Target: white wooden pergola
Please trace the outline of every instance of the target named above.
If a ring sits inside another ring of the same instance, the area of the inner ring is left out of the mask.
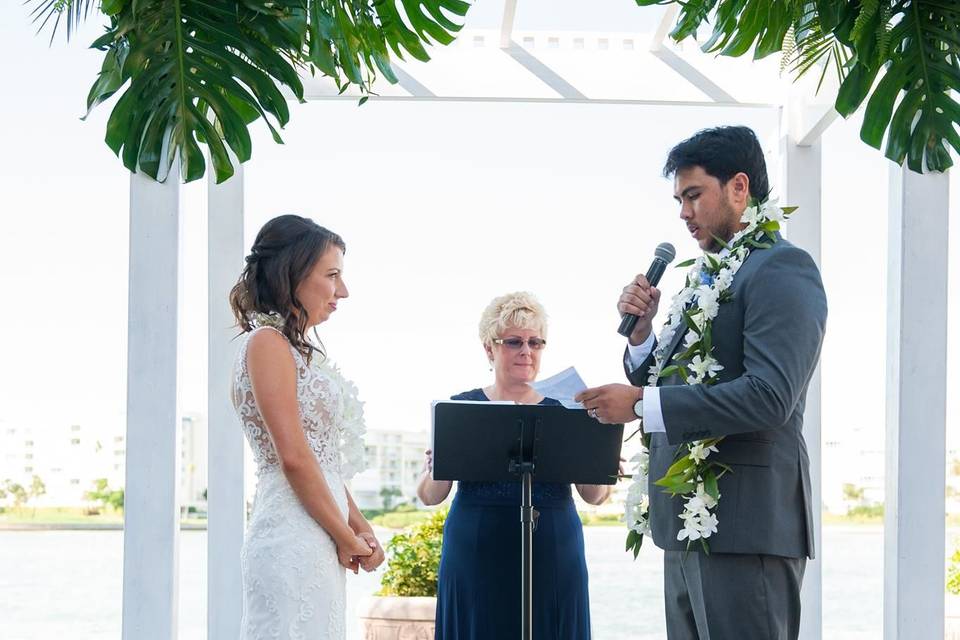
[[[708,65],[722,64],[672,46],[665,37],[675,20],[675,8],[667,8],[655,33],[582,33],[514,30],[518,0],[504,0],[499,30],[464,30],[457,46],[435,50],[433,62],[395,65],[400,85],[379,87],[377,100],[542,103],[614,103],[778,110],[782,114],[779,155],[781,198],[805,212],[786,229],[790,239],[821,261],[821,136],[837,115],[830,106],[799,93],[776,104],[738,103],[735,92],[713,79]],[[887,416],[884,630],[886,640],[944,637],[944,527],[948,184],[946,174],[917,175],[891,164],[888,267]],[[178,535],[178,341],[181,225],[179,184],[173,179],[161,185],[139,175],[130,176],[130,237],[127,471],[123,598],[123,637],[127,640],[171,639],[177,636]],[[232,320],[226,300],[244,258],[244,170],[227,182],[208,186],[209,327],[208,637],[212,640],[237,638],[241,606],[239,556],[244,524],[243,440],[223,387],[233,362]],[[808,563],[803,588],[803,639],[822,638],[821,577],[822,538],[819,509],[814,516],[818,559]],[[592,85],[578,70],[588,61],[583,49],[608,47],[613,40],[632,53],[618,62],[628,71],[616,88]],[[818,369],[810,387],[804,432],[810,452],[814,505],[820,505],[821,451],[820,374]],[[339,96],[333,84],[314,79],[306,85],[309,100],[356,100],[356,95]],[[668,99],[661,88],[666,84],[679,99]]]

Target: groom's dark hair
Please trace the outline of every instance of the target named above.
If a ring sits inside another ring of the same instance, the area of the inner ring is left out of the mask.
[[[750,193],[753,198],[763,201],[769,194],[769,185],[765,161],[761,146],[755,134],[750,128],[743,126],[724,126],[701,130],[691,137],[676,145],[669,153],[663,169],[663,176],[668,178],[673,176],[679,171],[697,166],[702,167],[707,174],[716,178],[723,184],[730,180],[735,174],[742,172],[748,176]]]

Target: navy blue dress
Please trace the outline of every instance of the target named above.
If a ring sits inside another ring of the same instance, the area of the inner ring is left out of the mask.
[[[521,488],[518,482],[460,482],[445,524],[439,575],[435,639],[440,640],[511,640],[520,636],[521,618],[521,549],[520,508]],[[533,537],[533,637],[537,640],[588,640],[590,636],[588,577],[585,559],[582,526],[574,504],[569,484],[535,483],[533,487],[533,506],[540,513]],[[481,388],[453,396],[453,400],[488,401]],[[545,397],[541,404],[556,405],[557,401]]]

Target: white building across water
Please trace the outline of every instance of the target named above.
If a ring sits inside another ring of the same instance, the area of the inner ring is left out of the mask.
[[[424,461],[424,451],[428,446],[428,434],[424,432],[370,429],[365,436],[365,452],[367,469],[354,477],[351,481],[351,492],[360,509],[378,509],[384,506],[385,496],[394,505],[403,502],[416,502],[416,488]]]
[[[86,495],[99,480],[106,480],[108,488],[115,490],[124,488],[126,473],[126,423],[122,416],[104,416],[85,419],[36,422],[8,421],[0,422],[0,486],[9,480],[29,490],[35,476],[43,482],[45,493],[28,501],[31,506],[56,507],[84,507],[92,505]],[[206,501],[207,459],[207,430],[205,421],[198,414],[184,415],[181,420],[180,494],[183,507],[196,506]]]

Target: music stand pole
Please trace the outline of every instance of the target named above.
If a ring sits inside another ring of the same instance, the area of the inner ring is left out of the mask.
[[[535,469],[533,448],[535,444],[536,434],[539,419],[534,419],[532,431],[528,432],[528,426],[524,420],[520,420],[520,456],[510,464],[511,472],[521,475],[522,488],[521,505],[521,522],[522,554],[521,559],[522,569],[521,636],[522,640],[532,640],[533,636],[532,610],[533,606],[533,543],[534,511],[532,503],[532,485]]]

